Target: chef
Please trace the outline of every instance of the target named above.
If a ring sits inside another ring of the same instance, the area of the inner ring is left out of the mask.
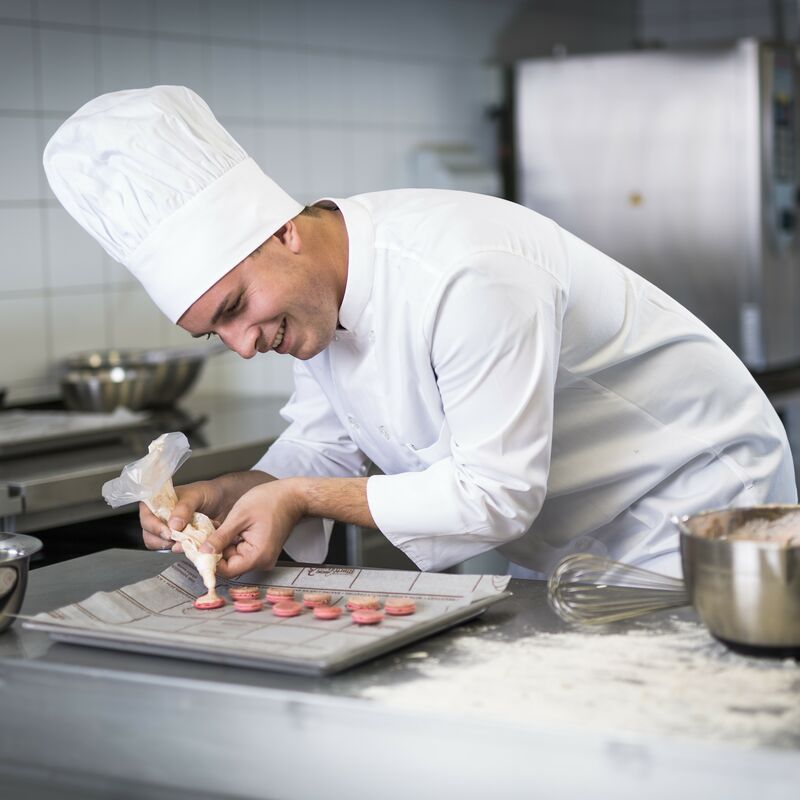
[[[710,508],[797,500],[792,461],[784,430],[773,408],[741,362],[712,331],[658,288],[530,209],[493,197],[451,191],[410,189],[324,199],[305,209],[271,180],[224,129],[201,98],[185,87],[163,86],[102,95],[81,108],[59,128],[45,149],[44,165],[51,187],[65,208],[112,256],[130,269],[163,312],[193,337],[216,336],[245,359],[271,351],[294,358],[294,393],[282,413],[290,425],[252,470],[183,486],[169,526],[179,531],[197,509],[220,525],[204,548],[222,553],[220,575],[273,566],[283,548],[295,560],[319,562],[326,556],[331,519],[376,528],[423,570],[440,570],[497,547],[517,576],[541,577],[565,554],[586,550],[666,573],[679,574],[678,543],[672,516]],[[142,507],[144,543],[158,549],[169,542],[170,529]]]

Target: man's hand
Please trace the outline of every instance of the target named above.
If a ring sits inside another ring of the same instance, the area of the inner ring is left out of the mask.
[[[167,525],[154,515],[144,503],[140,503],[139,511],[144,543],[148,549],[164,549],[170,547],[175,552],[182,552],[182,546],[170,539],[171,529],[181,531],[190,522],[195,512],[200,512],[211,518],[216,526],[220,525],[238,499],[254,486],[275,479],[265,473],[256,471],[249,471],[241,473],[232,473],[213,480],[196,482],[176,487],[178,502],[172,512]]]
[[[237,576],[251,569],[271,569],[275,564],[286,541],[297,523],[305,516],[326,518],[367,527],[376,527],[368,506],[366,492],[367,478],[329,478],[295,477],[278,480],[272,479],[251,489],[236,502],[219,528],[200,548],[201,552],[223,554],[217,569],[218,574],[227,577]]]
[[[201,552],[212,553],[222,553],[222,559],[217,566],[217,573],[224,577],[236,576],[253,569],[269,570],[275,565],[284,543],[294,527],[308,513],[298,479],[284,479],[265,483],[249,490],[233,505],[221,526],[206,541],[200,548]]]

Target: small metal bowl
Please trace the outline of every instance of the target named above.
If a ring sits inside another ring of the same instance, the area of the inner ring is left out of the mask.
[[[684,580],[691,602],[702,621],[716,637],[727,643],[746,647],[789,649],[800,649],[800,545],[763,538],[731,538],[756,521],[766,525],[783,519],[785,528],[788,515],[796,516],[800,532],[800,505],[766,505],[706,512],[678,519]]]
[[[39,551],[43,545],[40,540],[30,536],[0,532],[0,633],[7,629],[13,622],[23,603],[27,582],[30,556]]]

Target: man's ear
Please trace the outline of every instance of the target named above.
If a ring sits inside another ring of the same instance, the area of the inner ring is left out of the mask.
[[[296,255],[300,253],[302,249],[302,242],[298,227],[293,220],[290,220],[273,234],[281,245],[289,249],[292,253]]]

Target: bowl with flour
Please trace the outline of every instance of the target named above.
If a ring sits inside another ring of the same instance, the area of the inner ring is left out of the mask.
[[[800,648],[800,505],[765,505],[705,512],[678,519],[684,580],[692,603],[699,616],[713,634],[724,642],[747,647],[789,649]]]

